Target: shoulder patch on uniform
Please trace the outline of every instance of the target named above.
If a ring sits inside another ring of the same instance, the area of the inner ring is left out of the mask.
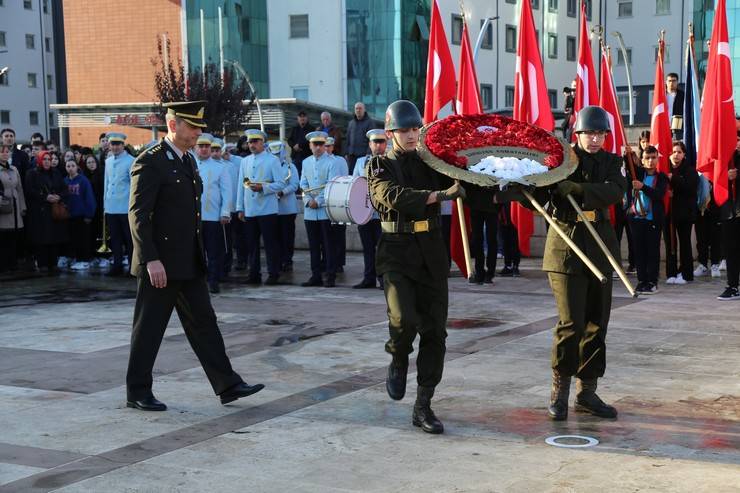
[[[161,149],[161,143],[159,144],[157,144],[150,148],[145,152],[150,155],[151,155],[157,152]]]
[[[381,165],[381,158],[374,158],[368,163],[365,164],[369,169],[369,175],[374,177],[377,176],[384,171]]]

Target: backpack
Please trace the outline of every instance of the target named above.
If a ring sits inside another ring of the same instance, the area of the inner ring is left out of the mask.
[[[711,184],[709,180],[700,172],[698,172],[697,191],[697,206],[700,212],[703,212],[707,207],[711,199]]]

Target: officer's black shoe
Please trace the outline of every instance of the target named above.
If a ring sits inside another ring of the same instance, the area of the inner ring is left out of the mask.
[[[167,406],[156,398],[152,396],[151,397],[147,397],[140,400],[127,400],[127,407],[136,409],[144,411],[167,411]]]
[[[617,412],[615,408],[603,402],[596,393],[597,387],[597,378],[587,379],[578,378],[576,383],[577,391],[575,406],[576,412],[587,413],[599,417],[612,419],[617,417]]]
[[[220,287],[218,283],[210,283],[209,285],[209,289],[210,293],[215,294],[220,293]]]
[[[335,287],[336,286],[336,282],[334,277],[329,275],[323,283],[323,286],[329,288]]]
[[[499,271],[499,276],[504,277],[513,277],[513,271],[511,267],[507,266],[504,267],[504,268]]]
[[[412,420],[412,425],[419,427],[425,432],[433,434],[439,434],[443,433],[444,429],[443,425],[440,420],[436,417],[430,406],[432,398],[434,394],[434,387],[426,387],[418,386],[417,399],[414,406]]]
[[[236,400],[256,393],[260,391],[264,388],[263,384],[248,385],[245,381],[232,387],[219,395],[221,404],[225,405]]]
[[[407,379],[408,365],[408,360],[402,361],[393,359],[388,368],[388,372],[386,382],[386,389],[389,396],[394,400],[401,400],[405,395]]]
[[[311,277],[309,280],[302,283],[301,284],[302,288],[303,287],[322,286],[322,282],[320,278]]]
[[[293,270],[293,263],[291,262],[287,262],[281,266],[283,267],[281,268],[282,272],[292,272]]]
[[[469,279],[469,283],[474,284],[482,285],[483,283],[484,277],[484,273],[480,273],[476,272],[476,273],[472,275]]]
[[[337,273],[344,273],[344,269],[343,266],[338,266],[336,270]]]
[[[551,394],[550,403],[548,407],[548,414],[551,419],[555,421],[562,421],[567,419],[568,413],[568,404],[571,381],[571,377],[562,374],[557,370],[553,369]]]
[[[265,285],[271,285],[269,286],[277,285],[279,281],[279,277],[277,276],[268,276],[268,277],[265,282]]]
[[[364,280],[359,283],[352,286],[353,289],[362,289],[375,288],[376,286],[375,281]]]
[[[237,262],[237,264],[235,268],[236,271],[242,271],[246,270],[247,266],[246,262]]]
[[[484,277],[483,282],[486,284],[492,284],[493,282],[494,275],[491,271],[491,273],[486,273]]]

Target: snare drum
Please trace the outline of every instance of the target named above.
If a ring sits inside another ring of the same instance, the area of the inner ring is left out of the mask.
[[[334,178],[327,183],[324,193],[327,214],[331,222],[335,224],[355,224],[362,225],[367,223],[371,218],[373,210],[370,200],[367,179],[360,176],[342,176]]]

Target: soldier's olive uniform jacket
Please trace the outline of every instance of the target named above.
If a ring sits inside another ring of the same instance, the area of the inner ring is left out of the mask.
[[[439,203],[425,204],[430,193],[448,188],[454,183],[451,179],[433,170],[414,152],[398,152],[393,148],[384,156],[375,156],[368,160],[366,172],[373,206],[378,212],[383,223],[391,222],[404,223],[428,220],[434,225],[428,232],[410,233],[382,233],[377,247],[376,268],[378,276],[388,272],[399,272],[421,283],[431,284],[447,279],[449,272],[448,256],[439,223],[440,207]],[[493,191],[486,192],[472,185],[464,184],[467,194],[466,203],[475,209],[494,210]]]
[[[598,220],[592,224],[614,257],[619,261],[620,253],[615,233],[609,219],[609,206],[619,202],[628,188],[621,157],[602,150],[592,155],[576,146],[575,151],[579,159],[579,167],[567,179],[582,185],[583,197],[574,197],[584,211],[595,211]],[[550,211],[562,229],[586,255],[605,275],[614,271],[610,263],[583,223],[576,222],[577,214],[566,197],[559,196],[553,188],[536,190],[535,196],[540,203],[550,202]],[[570,274],[584,274],[590,272],[588,268],[557,233],[550,227],[547,236],[543,260],[543,271]],[[532,206],[525,202],[528,207]]]
[[[189,163],[184,163],[164,139],[160,143],[141,154],[135,161],[131,169],[131,188],[128,214],[133,243],[132,274],[138,276],[147,274],[146,263],[157,259],[163,263],[168,280],[184,280],[193,279],[206,273],[201,224],[201,197],[203,190],[203,183],[195,167],[196,160],[194,155],[189,153]]]

